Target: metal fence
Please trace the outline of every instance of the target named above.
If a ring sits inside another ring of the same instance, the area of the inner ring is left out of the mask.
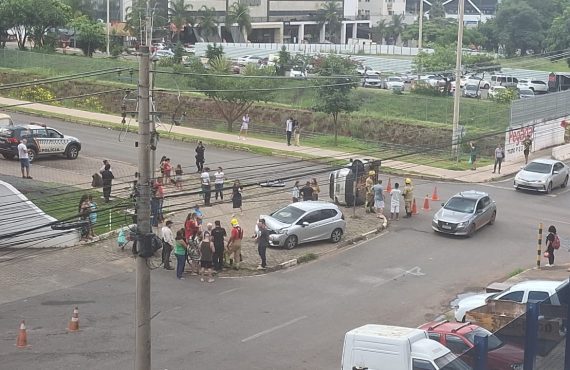
[[[515,126],[535,122],[541,122],[564,117],[570,115],[570,91],[562,91],[560,92],[550,93],[536,96],[531,99],[522,99],[513,101],[511,107],[511,116],[510,125]]]

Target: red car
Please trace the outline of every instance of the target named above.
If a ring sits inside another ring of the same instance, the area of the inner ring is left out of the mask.
[[[426,323],[418,328],[428,331],[429,338],[441,343],[458,356],[475,347],[474,341],[475,335],[488,336],[488,370],[523,370],[524,352],[522,348],[503,342],[496,336],[487,330],[477,325],[466,322],[467,323],[450,322],[446,321]],[[473,359],[468,357],[463,359],[468,363],[473,363]]]

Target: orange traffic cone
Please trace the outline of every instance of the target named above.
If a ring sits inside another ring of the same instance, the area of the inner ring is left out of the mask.
[[[27,343],[27,334],[26,329],[25,322],[26,321],[22,320],[20,326],[18,335],[16,345],[19,348],[25,348],[29,347]]]
[[[70,332],[74,332],[79,330],[79,318],[78,307],[75,307],[73,311],[72,317],[68,325],[68,331]]]
[[[430,211],[429,196],[430,195],[426,195],[425,199],[424,200],[423,208],[421,208],[425,211]]]
[[[414,197],[412,204],[412,214],[415,215],[419,214],[419,211],[418,211],[415,198]]]
[[[391,178],[390,179],[389,177],[388,182],[386,189],[386,192],[389,193],[392,191]]]
[[[438,195],[437,188],[437,186],[434,186],[434,188],[431,199],[433,201],[439,201],[440,199]]]

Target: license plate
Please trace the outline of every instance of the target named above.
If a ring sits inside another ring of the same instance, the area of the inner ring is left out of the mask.
[[[451,228],[451,226],[449,225],[442,225],[443,230],[444,229],[446,229],[450,230]]]

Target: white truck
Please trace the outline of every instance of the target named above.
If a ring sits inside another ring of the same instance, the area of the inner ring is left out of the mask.
[[[368,324],[352,330],[345,334],[341,370],[468,370],[472,369],[458,358],[447,348],[438,342],[429,339],[427,332],[420,329],[382,325]]]

